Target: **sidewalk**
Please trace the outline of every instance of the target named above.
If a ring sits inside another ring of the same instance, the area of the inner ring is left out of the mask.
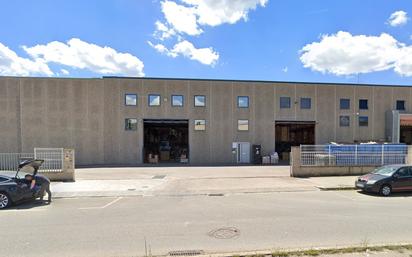
[[[211,195],[250,193],[283,192],[292,192],[323,190],[352,189],[356,177],[333,177],[293,178],[289,176],[289,166],[239,166],[217,167],[187,167],[147,167],[125,168],[98,168],[76,169],[76,182],[70,183],[56,182],[52,183],[52,191],[55,197],[112,196],[172,196]]]

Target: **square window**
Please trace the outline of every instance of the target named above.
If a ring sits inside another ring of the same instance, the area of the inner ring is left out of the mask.
[[[368,100],[366,99],[360,99],[359,102],[359,109],[362,110],[367,110],[368,108]]]
[[[137,94],[125,94],[125,105],[128,106],[136,106],[137,104]]]
[[[183,107],[183,103],[184,99],[183,95],[172,95],[172,106],[177,107]]]
[[[339,119],[339,123],[340,127],[349,127],[350,125],[350,116],[340,116]]]
[[[405,110],[405,101],[403,100],[397,100],[396,103],[396,110]]]
[[[148,98],[149,102],[149,106],[160,106],[160,95],[156,94],[150,94]]]
[[[206,96],[202,95],[198,95],[194,96],[194,106],[197,107],[205,107],[206,105]]]
[[[247,96],[238,96],[238,108],[249,108],[249,97]]]
[[[136,131],[137,129],[137,119],[133,118],[129,118],[125,119],[125,130],[128,131]]]
[[[311,109],[311,98],[301,98],[300,105],[302,110],[303,109]]]
[[[280,108],[290,108],[291,106],[291,101],[290,97],[280,97]]]
[[[367,128],[368,124],[368,116],[359,116],[359,126],[366,126]]]
[[[345,110],[350,109],[350,99],[340,99],[340,108],[341,110]]]
[[[206,120],[195,120],[194,123],[194,130],[199,131],[204,131],[206,128]]]
[[[248,131],[249,129],[249,120],[238,120],[238,130],[241,131]]]

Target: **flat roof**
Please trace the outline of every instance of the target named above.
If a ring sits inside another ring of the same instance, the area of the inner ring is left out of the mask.
[[[332,82],[315,82],[295,81],[257,80],[251,80],[231,79],[195,78],[180,78],[176,77],[172,78],[166,77],[140,77],[118,76],[113,76],[91,77],[87,78],[83,77],[40,77],[32,76],[34,77],[11,76],[0,76],[0,78],[10,78],[33,79],[61,79],[65,80],[70,79],[82,79],[86,80],[99,79],[125,79],[148,80],[157,80],[194,81],[205,81],[228,82],[235,82],[258,83],[277,83],[290,84],[313,85],[331,85],[354,86],[368,86],[391,87],[412,87],[412,85],[386,84],[359,83],[354,83]]]

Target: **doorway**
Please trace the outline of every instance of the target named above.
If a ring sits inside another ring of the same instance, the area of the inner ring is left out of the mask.
[[[239,163],[245,164],[250,163],[250,149],[251,147],[249,142],[234,142],[233,145],[235,149],[236,153],[236,162]]]
[[[279,156],[280,160],[289,161],[291,149],[292,146],[300,146],[301,144],[310,145],[315,144],[315,122],[290,122],[276,121],[275,126],[275,149]]]
[[[189,159],[188,126],[188,120],[162,120],[144,119],[144,144],[143,151],[145,163],[188,163]]]

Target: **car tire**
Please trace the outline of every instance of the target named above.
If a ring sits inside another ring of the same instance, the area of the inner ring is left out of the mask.
[[[386,197],[390,195],[392,193],[392,189],[390,185],[384,184],[386,185],[382,185],[382,187],[380,189],[380,193],[381,195]]]
[[[8,208],[7,207],[11,205],[11,200],[8,194],[3,192],[0,192],[0,209]]]

